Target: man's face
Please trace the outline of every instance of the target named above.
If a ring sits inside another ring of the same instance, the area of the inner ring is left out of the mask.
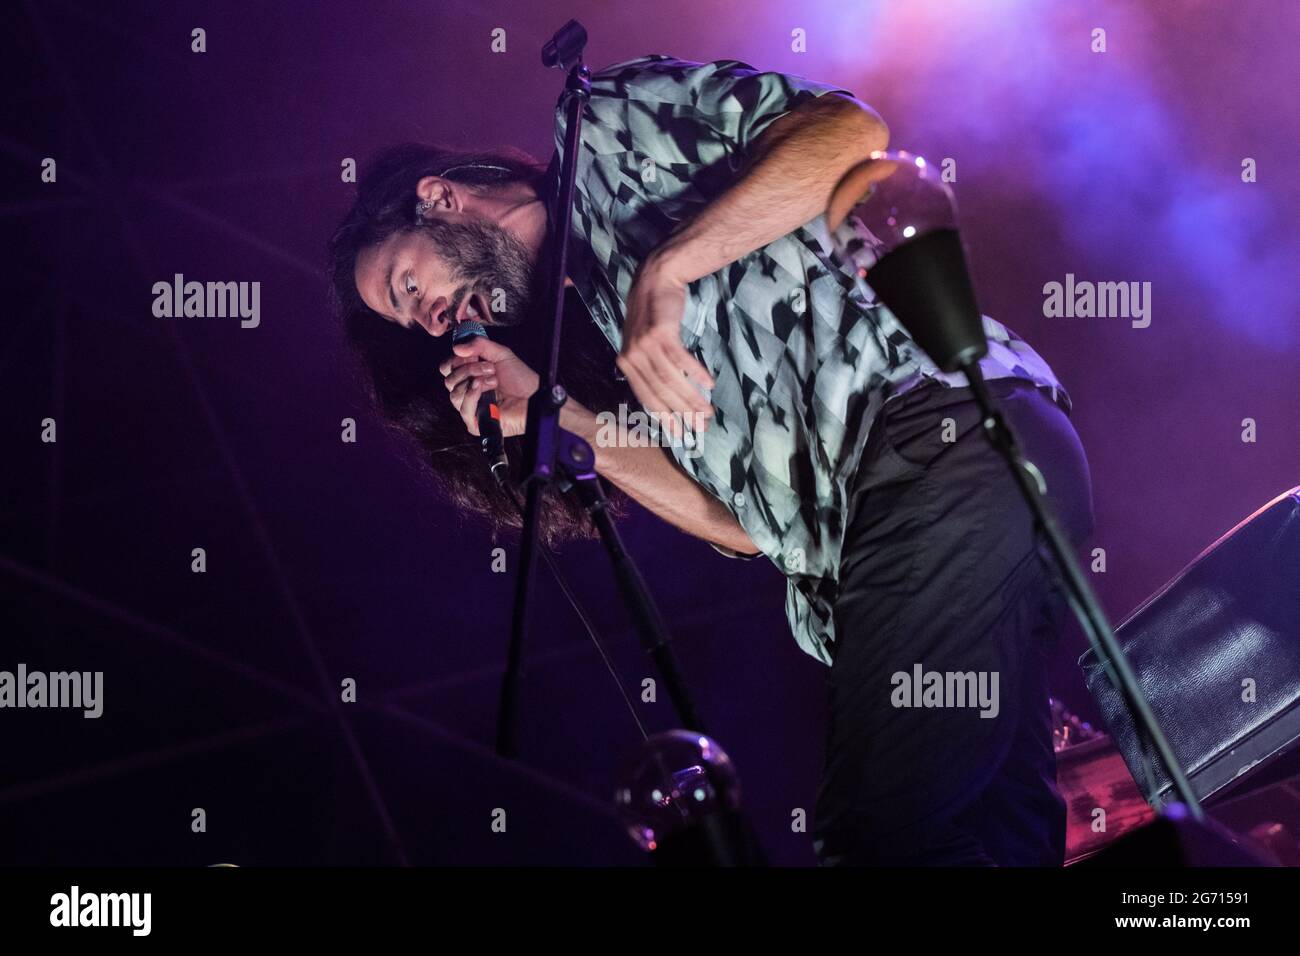
[[[419,327],[438,337],[454,327],[456,322],[472,319],[487,325],[515,325],[524,319],[536,299],[534,269],[527,248],[514,236],[492,222],[481,220],[446,221],[434,219],[417,228],[393,235],[380,244],[367,248],[358,256],[354,277],[360,295],[370,309],[405,327]]]

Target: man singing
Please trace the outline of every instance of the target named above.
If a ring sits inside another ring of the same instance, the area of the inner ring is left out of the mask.
[[[821,864],[1060,865],[1064,850],[1064,809],[1056,788],[1045,670],[1067,608],[1009,472],[984,439],[965,380],[938,371],[884,307],[864,297],[832,254],[823,212],[841,175],[888,143],[885,123],[847,90],[726,60],[699,64],[654,54],[594,73],[583,124],[566,284],[567,301],[604,335],[566,333],[560,379],[570,393],[560,424],[591,442],[602,478],[664,519],[731,556],[770,558],[787,577],[787,617],[798,646],[827,665],[829,707],[825,765],[815,811],[814,847]],[[514,150],[468,154],[408,145],[383,154],[362,175],[357,202],[331,241],[332,275],[347,330],[383,414],[413,439],[450,501],[500,527],[519,524],[511,499],[495,486],[472,438],[478,396],[494,389],[507,437],[522,433],[528,396],[538,387],[537,351],[559,156],[545,169]],[[985,317],[991,349],[981,368],[1029,457],[1045,475],[1051,503],[1077,545],[1092,529],[1087,461],[1068,417],[1069,399],[1044,360],[1011,330]],[[671,437],[659,447],[602,440],[597,414],[627,400],[626,385]],[[997,693],[992,707],[904,691],[900,685],[918,674],[969,675]],[[550,542],[584,532],[579,505],[556,494],[543,509],[543,534]],[[481,321],[495,337],[436,351],[430,344],[466,318]],[[442,374],[450,400],[432,394],[434,368]],[[555,143],[563,143],[565,117],[557,108]]]

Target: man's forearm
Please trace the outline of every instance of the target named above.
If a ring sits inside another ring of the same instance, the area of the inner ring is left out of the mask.
[[[847,170],[888,144],[888,130],[882,120],[864,103],[830,92],[774,121],[753,143],[746,167],[730,186],[647,257],[645,268],[659,271],[686,284],[714,272],[803,225],[825,211],[831,192]]]
[[[601,446],[598,440],[599,422],[592,412],[570,398],[561,409],[561,427],[585,439],[595,451],[597,472],[652,512],[687,533],[743,554],[755,554],[758,550],[732,513],[715,497],[681,470],[663,449],[655,446]]]

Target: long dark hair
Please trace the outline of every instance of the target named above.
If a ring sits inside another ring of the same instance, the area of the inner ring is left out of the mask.
[[[486,522],[493,533],[522,525],[515,499],[522,500],[521,478],[522,438],[506,438],[512,494],[500,488],[490,475],[482,451],[448,398],[438,366],[448,356],[450,336],[432,337],[420,328],[405,328],[368,309],[356,288],[354,274],[358,254],[395,234],[422,229],[415,210],[417,181],[432,174],[479,190],[521,181],[540,189],[547,168],[513,147],[472,153],[421,144],[404,144],[384,151],[367,164],[359,178],[357,199],[327,244],[334,299],[356,362],[353,368],[389,428],[404,438],[411,461],[427,474],[453,506]],[[572,396],[592,411],[615,410],[621,401],[636,407],[627,385],[615,379],[614,352],[571,291],[566,300],[565,333],[559,363],[559,380]],[[544,495],[539,524],[543,540],[552,545],[569,538],[594,536],[576,496],[552,491]],[[541,375],[549,330],[549,315],[530,314],[517,326],[492,329],[493,338],[510,348]],[[611,485],[606,488],[617,513],[625,500]],[[544,276],[549,251],[544,251],[538,273]]]

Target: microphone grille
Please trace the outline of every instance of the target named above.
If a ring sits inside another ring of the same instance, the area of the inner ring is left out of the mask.
[[[470,320],[466,320],[458,323],[453,333],[452,340],[453,344],[475,337],[488,337],[486,330],[482,324],[476,321]]]

